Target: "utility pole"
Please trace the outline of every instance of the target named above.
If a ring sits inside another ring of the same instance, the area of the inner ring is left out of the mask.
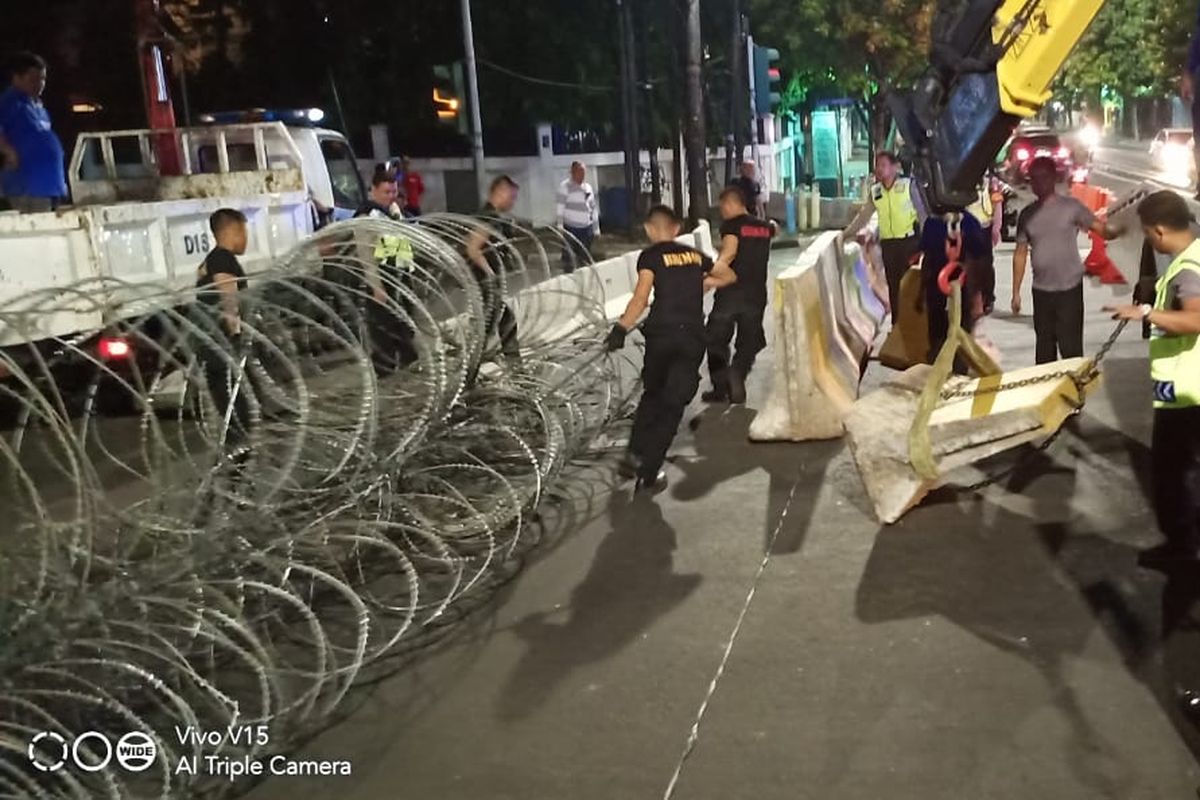
[[[630,9],[631,0],[616,0],[618,20],[621,107],[623,126],[624,161],[629,233],[633,234],[636,230],[639,213],[640,181],[640,161],[637,125],[636,68],[634,61],[633,24]]]
[[[707,217],[709,210],[705,120],[702,72],[703,49],[701,35],[700,0],[687,0],[686,43],[686,126],[685,145],[687,152],[689,198],[688,218],[692,223]]]
[[[486,198],[488,190],[488,181],[486,171],[482,124],[472,22],[470,4],[470,0],[461,0],[465,58],[465,66],[468,88],[470,111],[472,149],[475,177],[477,188],[477,204],[481,205]]]
[[[729,184],[732,180],[743,150],[743,133],[742,126],[744,103],[745,103],[743,90],[745,82],[743,70],[744,63],[742,54],[745,50],[742,28],[742,18],[739,0],[731,0],[733,16],[732,18],[730,52],[730,86],[728,132],[726,140],[725,183]]]

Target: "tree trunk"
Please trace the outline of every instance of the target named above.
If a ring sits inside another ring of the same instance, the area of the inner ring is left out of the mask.
[[[687,104],[686,125],[686,138],[689,196],[689,219],[693,224],[701,218],[707,218],[709,210],[704,101],[702,77],[702,52],[700,0],[687,0],[686,93]]]
[[[662,202],[662,181],[661,168],[658,155],[659,146],[658,131],[658,116],[656,112],[654,90],[648,79],[651,71],[647,39],[647,31],[649,27],[649,20],[644,2],[639,8],[639,12],[636,16],[637,24],[636,39],[638,54],[645,76],[643,96],[643,103],[646,114],[646,129],[645,137],[648,153],[651,182],[651,200],[656,205]]]
[[[744,145],[743,121],[745,108],[745,99],[743,90],[746,84],[746,78],[743,70],[745,49],[741,29],[742,25],[740,0],[731,0],[732,14],[731,20],[729,113],[725,177],[725,184],[730,183],[739,167]]]
[[[632,23],[629,13],[629,0],[617,0],[620,71],[620,87],[624,158],[624,171],[628,217],[628,231],[632,236],[636,233],[639,214],[640,182],[640,161],[637,135],[636,78],[633,60],[632,35]]]
[[[676,213],[682,216],[686,215],[684,200],[684,173],[683,154],[681,144],[683,133],[683,126],[680,118],[676,117],[672,126],[672,199]]]

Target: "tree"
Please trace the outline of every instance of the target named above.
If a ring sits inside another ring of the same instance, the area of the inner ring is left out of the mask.
[[[1193,25],[1195,9],[1193,0],[1110,0],[1101,10],[1069,59],[1056,83],[1056,94],[1075,105],[1084,100],[1093,108],[1099,107],[1101,91],[1106,89],[1130,101],[1140,97],[1164,97],[1173,91],[1185,64],[1188,39]]]
[[[930,40],[930,25],[936,0],[883,0],[877,3],[864,3],[859,0],[748,0],[752,26],[758,33],[756,37],[781,50],[781,68],[810,89],[833,89],[866,102],[871,107],[876,144],[880,144],[887,127],[886,90],[908,88],[927,66]]]

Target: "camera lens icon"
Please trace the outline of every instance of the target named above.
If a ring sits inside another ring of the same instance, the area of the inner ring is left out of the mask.
[[[140,732],[130,732],[121,737],[116,746],[116,758],[121,767],[130,772],[141,772],[150,768],[155,762],[157,755],[157,746],[154,740],[147,734]]]
[[[67,763],[69,751],[66,739],[57,733],[49,731],[43,731],[33,737],[28,746],[28,757],[33,767],[41,772],[53,773],[62,769]]]

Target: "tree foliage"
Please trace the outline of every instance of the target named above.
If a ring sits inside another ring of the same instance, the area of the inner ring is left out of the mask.
[[[1103,86],[1123,96],[1164,96],[1174,89],[1185,62],[1187,45],[1196,12],[1194,0],[1108,0],[1071,56],[1057,82],[1061,94],[1096,97]]]
[[[851,96],[874,96],[882,87],[910,85],[926,66],[934,0],[886,0],[867,4],[859,0],[750,0],[751,18],[758,39],[780,50],[783,70],[811,88],[837,88]]]

